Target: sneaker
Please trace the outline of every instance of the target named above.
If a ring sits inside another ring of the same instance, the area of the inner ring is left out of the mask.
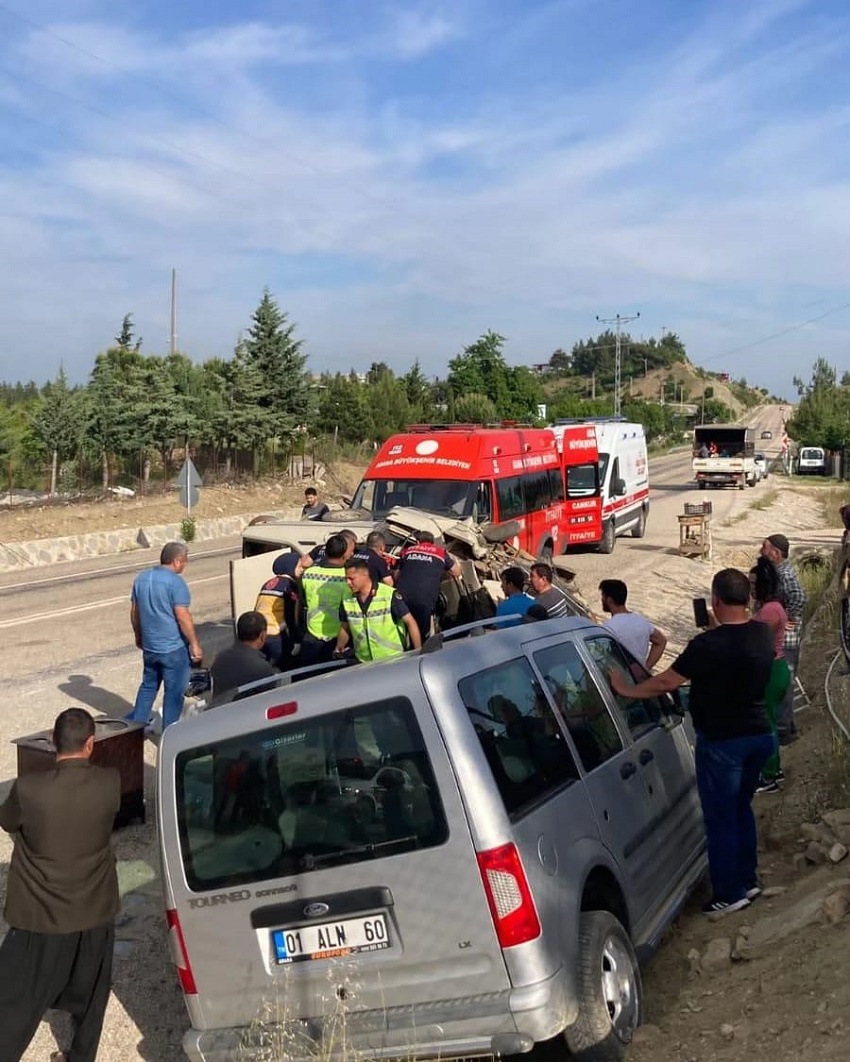
[[[750,904],[750,900],[746,895],[738,900],[731,902],[717,900],[713,900],[703,905],[702,912],[708,915],[722,916],[747,908]]]
[[[761,887],[756,884],[747,889],[746,895],[746,899],[751,902],[757,898],[761,895],[762,891]]]
[[[785,778],[784,771],[780,768],[775,776],[774,780],[778,783],[784,782]]]
[[[780,792],[780,787],[778,783],[775,779],[760,779],[759,784],[754,792],[757,794],[775,794]]]

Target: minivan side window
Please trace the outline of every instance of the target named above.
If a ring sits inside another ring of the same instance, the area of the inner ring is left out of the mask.
[[[615,722],[596,684],[573,643],[566,642],[535,652],[533,657],[564,719],[585,771],[590,772],[624,749],[623,744]]]
[[[522,478],[525,503],[527,512],[534,512],[547,507],[551,504],[550,480],[546,470],[525,473]]]
[[[547,472],[549,484],[549,490],[552,504],[556,504],[564,501],[565,497],[564,482],[562,472],[558,469],[551,469]]]
[[[296,715],[286,724],[240,735],[180,753],[175,763],[177,815],[183,867],[188,887],[194,891],[243,885],[441,845],[448,837],[448,828],[425,744],[409,699],[399,696],[303,720]]]
[[[478,484],[473,515],[476,522],[480,524],[491,522],[492,518],[491,485],[489,481],[482,481]]]
[[[460,681],[457,687],[484,752],[507,811],[513,817],[518,817],[546,796],[578,779],[579,775],[567,743],[544,692],[526,658],[519,658],[472,675]]]
[[[525,508],[520,475],[508,478],[496,480],[496,488],[500,521],[506,521],[525,514]]]
[[[602,634],[594,634],[586,639],[586,645],[590,654],[606,680],[610,669],[616,669],[631,685],[644,680],[647,676],[645,669],[634,661],[618,641],[610,635]],[[633,737],[637,737],[656,726],[663,725],[671,719],[670,714],[666,711],[663,699],[659,697],[654,697],[638,700],[628,696],[615,695],[620,714]]]

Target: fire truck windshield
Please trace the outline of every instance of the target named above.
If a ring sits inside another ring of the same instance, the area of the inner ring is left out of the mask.
[[[567,470],[567,498],[575,498],[592,496],[598,492],[597,481],[597,464],[583,464],[585,465],[570,466]]]
[[[476,498],[476,484],[459,480],[387,479],[367,480],[361,482],[352,500],[352,508],[365,511],[377,518],[383,517],[392,509],[399,506],[419,508],[431,512],[460,518],[471,515]]]

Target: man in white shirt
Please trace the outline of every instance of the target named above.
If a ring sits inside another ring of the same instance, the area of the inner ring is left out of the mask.
[[[616,579],[605,579],[599,585],[602,610],[610,614],[610,618],[603,624],[637,660],[645,664],[647,670],[651,671],[662,656],[667,644],[667,637],[640,613],[628,611],[626,604],[628,591],[624,581]]]

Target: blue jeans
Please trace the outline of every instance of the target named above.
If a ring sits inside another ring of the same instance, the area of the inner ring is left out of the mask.
[[[191,664],[188,651],[185,647],[166,653],[160,653],[143,650],[143,677],[137,694],[133,711],[126,718],[133,721],[147,723],[151,715],[154,701],[160,687],[164,683],[163,710],[163,728],[179,720],[182,712],[185,692],[189,684],[191,672]]]
[[[774,750],[773,735],[768,734],[713,741],[698,733],[696,748],[696,773],[706,832],[709,867],[714,899],[731,903],[741,899],[756,882],[757,862],[757,831],[751,804],[763,767]]]

